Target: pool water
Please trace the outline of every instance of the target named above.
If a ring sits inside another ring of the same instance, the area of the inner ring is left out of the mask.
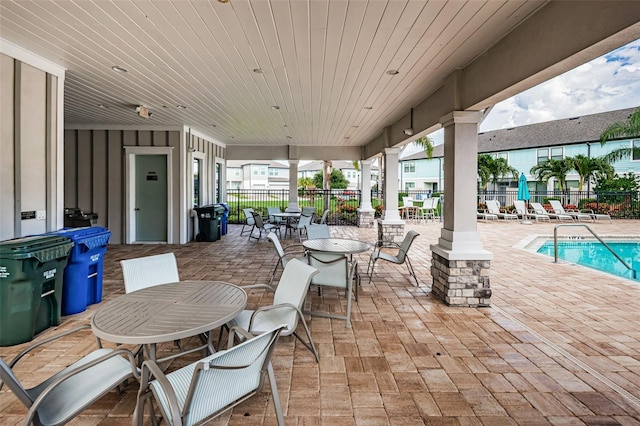
[[[614,255],[610,253],[604,245],[596,241],[575,241],[558,241],[558,258],[561,260],[574,263],[626,278],[634,279],[634,273],[626,268]],[[635,276],[635,280],[640,281],[640,242],[626,242],[609,241],[605,242],[629,265],[636,271]],[[553,241],[547,241],[538,250],[539,253],[554,257],[554,248]]]

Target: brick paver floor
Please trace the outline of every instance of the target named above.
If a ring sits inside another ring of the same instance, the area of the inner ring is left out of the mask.
[[[317,365],[310,351],[292,337],[281,338],[273,359],[286,425],[640,425],[640,283],[569,264],[553,264],[552,259],[519,248],[519,243],[533,235],[552,236],[555,223],[524,225],[518,222],[491,221],[477,224],[484,246],[495,255],[491,265],[492,306],[487,308],[456,308],[446,306],[430,294],[430,245],[437,242],[442,224],[438,222],[406,225],[420,233],[410,253],[421,286],[416,287],[409,279],[405,266],[379,262],[371,284],[364,278],[359,301],[352,306],[352,329],[345,329],[345,321],[314,317],[308,320],[322,360]],[[124,292],[119,260],[172,251],[177,255],[181,279],[221,280],[243,285],[266,282],[277,255],[269,242],[247,241],[247,235],[240,236],[240,226],[229,226],[229,233],[218,242],[180,245],[110,245],[105,259],[104,300],[109,300]],[[88,332],[79,338],[68,338],[19,362],[16,372],[26,385],[32,385],[91,349],[94,337]],[[137,386],[132,382],[121,395],[112,391],[72,422],[79,425],[131,425]],[[211,424],[276,425],[268,386],[258,395],[215,420]],[[20,424],[26,411],[5,386],[0,392],[0,425]],[[640,235],[640,221],[617,221],[590,225],[599,235]],[[344,310],[346,301],[336,291],[324,290],[322,296],[310,291],[307,303],[318,309]],[[332,226],[332,235],[375,242],[376,230]],[[58,330],[86,323],[100,305],[92,305],[83,313],[63,318]],[[269,302],[265,296],[255,291],[249,295],[249,308]],[[0,355],[7,361],[27,345],[0,348]],[[583,229],[563,228],[561,234],[587,235]],[[188,355],[174,362],[171,369],[197,359]],[[368,254],[358,255],[361,271],[366,270]],[[56,332],[53,327],[37,339]],[[173,350],[171,343],[162,349]]]

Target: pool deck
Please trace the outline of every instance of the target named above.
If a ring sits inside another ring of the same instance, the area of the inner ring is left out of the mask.
[[[352,329],[345,329],[343,321],[314,317],[308,322],[322,358],[318,365],[309,351],[292,337],[281,338],[273,359],[286,425],[640,425],[640,284],[583,267],[554,262],[549,257],[521,249],[523,242],[538,234],[552,236],[555,222],[524,225],[517,221],[478,222],[482,242],[494,256],[491,266],[492,307],[485,308],[455,308],[446,306],[430,293],[430,244],[437,242],[442,223],[405,224],[420,233],[410,252],[421,285],[415,288],[404,267],[379,261],[371,284],[363,280],[359,302],[352,304]],[[240,226],[230,226],[229,234],[217,242],[164,245],[109,246],[105,261],[104,300],[109,300],[124,292],[119,260],[172,251],[177,255],[181,279],[216,279],[244,285],[267,281],[276,256],[270,242],[247,241],[247,235],[240,236]],[[28,387],[92,349],[93,336],[88,332],[80,338],[66,338],[63,343],[38,352],[18,364],[17,375]],[[79,425],[131,425],[137,387],[133,383],[120,395],[112,391],[70,424]],[[258,395],[210,423],[216,425],[276,425],[268,386]],[[19,425],[26,411],[5,386],[0,392],[0,425]],[[600,235],[640,235],[640,221],[620,221],[587,224]],[[307,304],[344,311],[345,299],[333,291],[324,291],[322,297],[311,291]],[[376,230],[351,227],[331,227],[332,236],[375,241]],[[99,305],[92,305],[83,313],[63,318],[60,330],[87,323]],[[27,345],[0,348],[0,354],[6,361]],[[259,292],[250,293],[249,308],[268,303]],[[584,229],[562,228],[561,235],[588,235]],[[174,362],[171,369],[196,359],[186,356]],[[361,271],[366,269],[368,253],[359,256]]]

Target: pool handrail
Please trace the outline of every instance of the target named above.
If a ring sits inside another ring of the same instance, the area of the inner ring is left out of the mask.
[[[637,271],[634,269],[624,260],[604,241],[587,225],[582,223],[576,223],[572,224],[559,224],[554,227],[554,263],[558,263],[558,259],[557,236],[559,227],[571,227],[580,226],[585,228],[606,248],[629,270],[630,270],[634,279],[637,279]]]

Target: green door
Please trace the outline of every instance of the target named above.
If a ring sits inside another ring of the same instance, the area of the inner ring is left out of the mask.
[[[136,179],[135,192],[135,204],[136,242],[167,242],[167,212],[168,208],[167,191],[167,155],[136,155],[135,160]]]

